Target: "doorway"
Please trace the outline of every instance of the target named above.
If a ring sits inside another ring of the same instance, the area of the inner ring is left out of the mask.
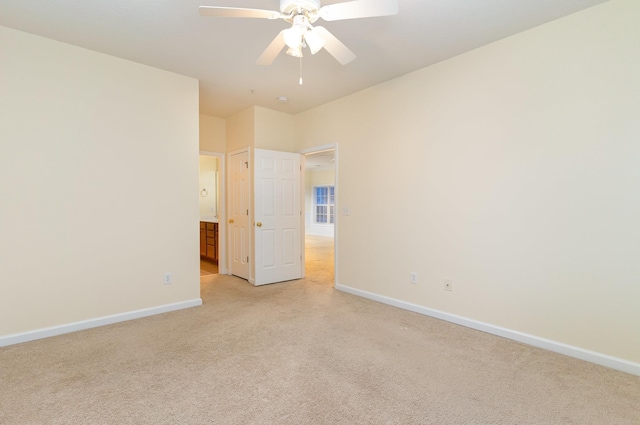
[[[338,224],[337,196],[338,192],[337,177],[337,145],[333,144],[309,149],[301,152],[305,158],[304,196],[305,200],[305,267],[308,272],[323,277],[321,280],[335,286],[337,279],[336,247]]]
[[[200,219],[200,278],[224,272],[224,226],[219,225],[223,222],[224,200],[224,186],[223,182],[224,176],[224,155],[219,153],[200,151],[199,162],[199,197]]]

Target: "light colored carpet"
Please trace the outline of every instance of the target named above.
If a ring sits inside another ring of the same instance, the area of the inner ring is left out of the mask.
[[[237,278],[221,275],[202,277],[203,306],[0,349],[0,424],[195,424],[540,424],[613,425],[640,424],[640,378],[343,293],[332,288],[332,251],[321,239],[309,241],[317,252],[307,256],[307,279],[257,287]]]

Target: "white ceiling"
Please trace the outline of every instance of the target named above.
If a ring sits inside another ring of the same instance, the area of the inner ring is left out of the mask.
[[[310,171],[315,170],[322,170],[333,169],[335,166],[335,158],[334,160],[335,151],[332,149],[322,151],[305,155],[305,169]]]
[[[200,113],[224,118],[253,105],[291,113],[297,113],[533,27],[605,1],[601,0],[399,0],[399,15],[395,16],[321,23],[359,56],[345,67],[323,50],[315,55],[305,54],[303,61],[304,85],[298,86],[299,60],[281,53],[271,66],[257,66],[255,61],[279,31],[289,26],[285,21],[277,20],[201,17],[198,12],[199,5],[241,7],[278,10],[280,0],[55,0],[0,0],[0,25],[9,27],[200,79]],[[286,96],[289,100],[286,104],[278,101],[278,96]],[[341,2],[337,0],[325,0],[323,5]]]

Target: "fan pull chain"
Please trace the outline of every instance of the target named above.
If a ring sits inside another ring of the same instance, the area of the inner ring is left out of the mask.
[[[299,70],[300,76],[299,81],[299,85],[301,85],[303,84],[302,69],[302,57],[300,57],[300,65]]]

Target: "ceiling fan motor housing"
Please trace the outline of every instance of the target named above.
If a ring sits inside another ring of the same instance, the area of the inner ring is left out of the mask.
[[[280,9],[281,13],[287,15],[298,10],[304,10],[310,13],[316,13],[320,8],[320,0],[280,0]]]

